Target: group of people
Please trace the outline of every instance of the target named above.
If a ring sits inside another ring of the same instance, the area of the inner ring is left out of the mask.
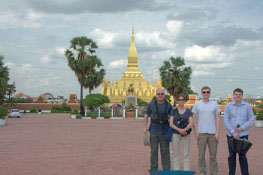
[[[183,166],[186,171],[190,170],[189,152],[190,152],[191,133],[193,132],[197,141],[199,154],[198,159],[198,164],[200,175],[207,175],[207,169],[205,157],[207,144],[210,156],[209,169],[210,175],[218,175],[217,150],[220,133],[220,109],[218,103],[210,100],[211,88],[205,85],[201,90],[203,98],[195,103],[191,111],[185,105],[185,97],[182,93],[175,98],[178,104],[176,108],[173,108],[171,104],[165,100],[165,90],[161,88],[156,90],[156,99],[149,103],[144,119],[144,125],[143,130],[144,134],[150,133],[149,137],[151,152],[150,160],[151,164],[150,170],[158,170],[158,151],[160,146],[161,159],[163,170],[171,170],[170,151],[170,143],[165,140],[167,129],[170,127],[173,131],[172,139],[173,147],[173,170],[179,170],[180,168],[179,156],[181,143],[183,146]],[[248,131],[250,127],[254,125],[254,116],[252,108],[249,103],[243,101],[243,90],[237,87],[233,92],[233,97],[234,101],[227,104],[224,110],[224,123],[227,130],[227,139],[233,139],[237,140],[242,139],[248,139],[249,133]],[[228,147],[229,153],[228,161],[229,171],[229,175],[235,175],[236,171],[236,154],[239,154],[239,161],[242,175],[249,175],[248,163],[247,158],[245,153],[238,153]],[[150,118],[150,125],[148,128],[148,120]]]

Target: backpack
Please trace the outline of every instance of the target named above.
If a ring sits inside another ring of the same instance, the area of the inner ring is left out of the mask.
[[[149,117],[151,117],[151,121],[154,123],[159,124],[163,124],[168,123],[168,118],[166,116],[168,106],[168,102],[166,101],[164,101],[165,105],[165,109],[163,114],[161,115],[159,112],[157,101],[157,100],[154,101],[156,110],[155,114],[154,111],[151,116]]]

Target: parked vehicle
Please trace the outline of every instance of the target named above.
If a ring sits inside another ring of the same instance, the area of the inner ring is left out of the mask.
[[[9,114],[8,117],[11,118],[21,118],[21,115],[18,109],[11,109]]]

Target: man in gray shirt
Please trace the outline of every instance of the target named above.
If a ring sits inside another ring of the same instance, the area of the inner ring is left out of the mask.
[[[249,135],[248,129],[254,125],[254,114],[252,108],[249,103],[243,101],[243,90],[239,88],[236,88],[233,93],[234,101],[227,104],[225,108],[224,115],[224,123],[227,129],[227,139],[230,139],[235,138],[234,142],[240,138],[243,139],[248,139],[248,135]],[[235,175],[236,169],[236,152],[229,147],[229,155],[228,159],[229,171],[229,175]],[[249,175],[248,164],[247,158],[245,153],[239,153],[239,161],[242,175]]]
[[[208,86],[204,86],[201,90],[202,95],[203,99],[195,103],[192,111],[194,115],[194,118],[198,118],[198,131],[194,132],[198,134],[196,134],[199,152],[199,164],[200,175],[206,175],[207,171],[206,165],[205,154],[207,145],[208,145],[210,156],[210,164],[209,162],[210,175],[217,175],[218,173],[217,158],[216,159],[218,141],[219,137],[220,110],[219,105],[214,101],[210,101],[209,97],[210,99],[211,90]]]

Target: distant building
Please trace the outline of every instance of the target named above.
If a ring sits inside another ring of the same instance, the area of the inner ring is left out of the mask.
[[[77,95],[75,94],[70,94],[69,99],[67,102],[68,103],[79,103],[78,98],[77,100]]]
[[[102,83],[101,94],[109,97],[110,103],[117,104],[121,104],[124,99],[128,96],[135,96],[147,102],[150,102],[155,95],[156,91],[156,89],[162,87],[161,82],[160,80],[154,82],[156,83],[152,84],[147,80],[145,80],[142,74],[139,69],[138,65],[138,61],[137,50],[135,44],[135,39],[134,32],[132,29],[132,33],[130,46],[128,54],[128,64],[126,70],[122,73],[122,77],[121,79],[116,81],[111,84],[109,80],[104,79]]]
[[[24,93],[20,92],[21,93],[17,93],[14,97],[16,98],[27,99],[31,99],[33,98],[28,95]]]
[[[52,104],[61,104],[65,102],[66,101],[63,96],[57,96],[57,97],[50,99],[47,100],[47,103]]]
[[[28,101],[29,102],[33,102],[33,98],[30,96],[24,93],[20,92],[21,93],[17,93],[14,97],[15,98],[24,99]]]
[[[54,95],[50,93],[45,93],[43,94],[40,95],[46,100],[49,100],[54,99]]]
[[[44,97],[40,95],[37,99],[36,102],[37,103],[47,103],[47,102],[44,98]]]

